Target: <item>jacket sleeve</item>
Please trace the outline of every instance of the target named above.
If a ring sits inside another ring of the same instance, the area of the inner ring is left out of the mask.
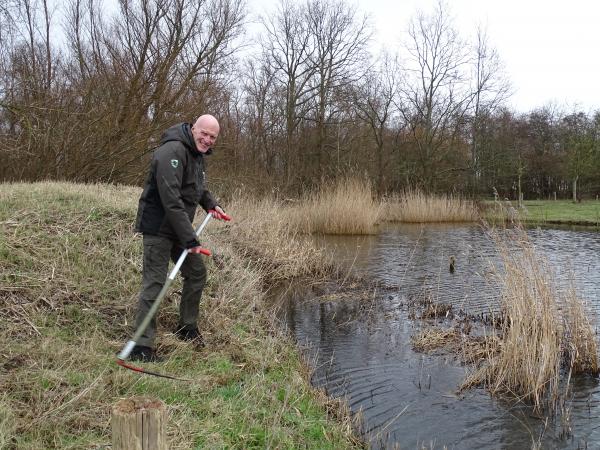
[[[199,245],[192,224],[187,215],[181,192],[185,161],[183,156],[178,153],[174,145],[167,145],[155,153],[156,179],[159,193],[166,217],[178,238],[185,248],[190,248]]]
[[[199,202],[203,209],[206,211],[212,210],[218,205],[216,201],[212,195],[209,191],[205,189],[203,192]]]

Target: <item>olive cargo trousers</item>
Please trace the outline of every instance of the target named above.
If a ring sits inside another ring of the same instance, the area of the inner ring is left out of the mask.
[[[139,327],[158,295],[164,284],[167,277],[169,260],[177,261],[183,249],[173,241],[167,238],[153,235],[143,235],[143,265],[142,288],[139,297],[136,319],[136,328]],[[202,293],[206,280],[206,269],[200,254],[188,254],[180,269],[183,279],[183,290],[180,305],[179,323],[178,328],[189,329],[196,329],[199,310],[199,305]],[[136,344],[142,346],[153,347],[156,330],[156,314]]]

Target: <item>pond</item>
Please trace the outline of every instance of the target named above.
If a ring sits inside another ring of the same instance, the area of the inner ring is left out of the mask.
[[[347,237],[331,236],[319,238],[319,244],[325,246],[349,270],[384,287],[337,299],[328,297],[322,286],[292,285],[279,295],[282,315],[287,327],[307,354],[314,368],[313,383],[334,397],[345,398],[352,411],[361,417],[361,431],[372,448],[433,449],[528,449],[537,444],[541,448],[565,449],[600,448],[600,387],[595,377],[578,377],[572,381],[567,400],[559,414],[548,419],[536,416],[526,405],[491,398],[484,389],[478,388],[456,393],[469,370],[451,355],[429,355],[413,351],[410,339],[423,326],[422,322],[411,319],[407,305],[412,297],[427,295],[435,301],[452,304],[454,309],[476,316],[498,309],[498,289],[491,280],[491,267],[499,262],[496,248],[489,235],[479,226],[417,225],[389,226],[376,236]],[[572,278],[582,296],[588,301],[592,316],[600,312],[600,233],[582,230],[530,229],[528,234],[537,251],[547,259],[559,285],[567,285]],[[453,273],[448,269],[451,255],[455,260]]]

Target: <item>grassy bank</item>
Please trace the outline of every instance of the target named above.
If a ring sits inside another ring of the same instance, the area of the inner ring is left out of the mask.
[[[523,202],[523,208],[518,208],[516,202],[504,202],[500,205],[493,202],[484,202],[486,220],[493,222],[500,218],[504,218],[508,215],[514,220],[518,220],[522,223],[534,225],[542,225],[546,224],[551,225],[575,225],[600,227],[600,201],[594,200],[588,200],[577,203],[566,200],[527,200]]]
[[[110,444],[110,406],[120,398],[141,394],[156,396],[166,403],[170,414],[167,429],[171,448],[352,448],[358,445],[352,438],[350,425],[338,406],[308,386],[306,369],[293,345],[275,330],[263,303],[267,281],[303,274],[323,275],[329,269],[316,250],[295,243],[283,223],[272,214],[264,224],[261,209],[238,209],[235,202],[227,208],[235,220],[231,226],[213,222],[202,242],[216,253],[215,260],[208,260],[209,278],[203,299],[201,329],[207,347],[201,351],[174,338],[170,332],[177,324],[178,285],[164,302],[159,313],[159,351],[167,360],[147,367],[192,380],[186,383],[139,375],[115,366],[115,355],[132,333],[131,319],[141,277],[141,241],[131,233],[140,189],[99,185],[84,186],[64,183],[0,184],[0,393],[0,447],[24,449],[57,448],[93,448]]]
[[[547,200],[549,201],[524,201],[524,209],[519,215],[524,221],[542,224],[546,223],[553,224],[558,224],[562,223],[578,225],[587,225],[600,226],[600,201],[585,201],[578,203],[563,200],[555,201]]]

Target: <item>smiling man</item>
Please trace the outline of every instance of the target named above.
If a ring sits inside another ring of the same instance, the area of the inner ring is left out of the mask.
[[[139,202],[136,224],[136,231],[143,233],[143,245],[144,249],[142,287],[139,297],[136,319],[136,328],[140,325],[164,285],[167,275],[169,258],[176,262],[184,248],[190,251],[181,268],[183,286],[178,327],[174,332],[180,339],[201,344],[201,338],[197,324],[201,296],[206,280],[206,270],[200,254],[202,249],[197,239],[192,224],[198,203],[205,211],[216,210],[215,217],[219,219],[223,211],[205,186],[204,156],[210,154],[220,131],[218,120],[211,115],[201,115],[193,125],[186,123],[178,124],[166,130],[161,139],[161,145],[154,153],[146,183]],[[157,361],[154,345],[157,321],[154,317],[130,354],[131,360]]]

